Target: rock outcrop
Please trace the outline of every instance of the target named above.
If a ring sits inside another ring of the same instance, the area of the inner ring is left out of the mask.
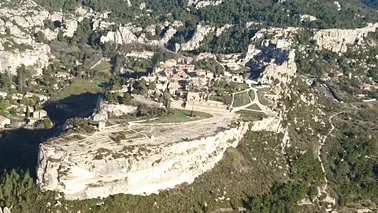
[[[184,51],[189,51],[194,50],[200,47],[200,42],[204,39],[206,35],[214,31],[215,28],[210,26],[198,24],[196,30],[193,36],[187,43],[181,44],[181,45],[180,49]]]
[[[360,45],[369,32],[376,32],[378,27],[378,23],[374,24],[369,24],[366,28],[350,29],[328,29],[320,30],[316,32],[314,38],[321,49],[327,49],[336,52],[346,52],[348,48],[348,45],[352,45],[355,44]]]
[[[112,31],[108,32],[106,36],[102,36],[101,39],[101,41],[102,43],[111,42],[119,44],[127,44],[136,42],[138,39],[138,37],[134,34],[135,30],[135,26],[129,24],[125,26],[120,26],[116,31]]]
[[[123,193],[141,195],[155,193],[165,189],[172,188],[183,183],[192,183],[196,177],[214,167],[217,162],[221,160],[225,151],[229,147],[236,147],[248,128],[248,123],[242,123],[237,127],[226,130],[218,131],[212,135],[190,139],[190,140],[175,138],[174,141],[168,142],[167,135],[151,136],[147,139],[142,139],[137,143],[127,139],[122,141],[117,145],[107,135],[114,136],[120,133],[113,129],[95,133],[96,135],[80,141],[70,140],[61,141],[57,140],[40,146],[38,176],[38,184],[44,190],[52,190],[64,192],[67,199],[80,199],[104,197],[114,194]],[[131,132],[138,130],[131,125],[129,130],[123,126],[118,129],[125,130]],[[150,140],[154,140],[154,143],[146,143]]]
[[[2,14],[2,18],[0,18],[0,72],[7,72],[13,75],[16,75],[17,68],[23,64],[26,66],[31,66],[37,75],[41,75],[42,68],[46,66],[51,56],[49,45],[37,43],[31,35],[34,27],[43,26],[44,20],[49,17],[49,13],[32,1],[24,1],[22,5],[15,4],[10,1],[5,1],[0,4],[0,14]]]
[[[50,52],[50,47],[46,44],[42,43],[34,38],[34,34],[42,33],[45,40],[51,41],[57,37],[59,30],[63,31],[64,36],[72,37],[77,29],[79,23],[86,17],[98,22],[103,19],[107,18],[107,14],[100,14],[94,13],[83,8],[78,8],[73,14],[69,14],[58,12],[50,13],[32,0],[27,0],[14,2],[10,0],[5,0],[0,3],[0,72],[7,72],[13,75],[16,75],[17,68],[22,65],[29,66],[34,75],[41,75],[44,67],[48,65],[50,59],[53,57]],[[58,22],[60,26],[54,26],[56,29],[50,29],[45,26],[45,21]]]
[[[195,6],[197,10],[198,9],[209,6],[216,6],[222,3],[224,1],[222,0],[189,0],[188,3],[188,5]]]
[[[117,117],[120,116],[135,112],[137,109],[137,107],[133,106],[126,105],[120,104],[113,104],[102,102],[101,102],[97,113],[93,116],[93,120],[96,121],[104,121],[108,120],[108,118],[109,114]]]
[[[106,42],[120,44],[140,43],[157,46],[162,46],[167,44],[168,42],[174,35],[178,31],[175,29],[183,25],[181,21],[173,21],[172,23],[166,22],[159,27],[166,28],[165,32],[163,36],[160,40],[149,40],[145,37],[145,33],[141,33],[143,30],[141,27],[138,27],[130,23],[123,26],[119,26],[115,31],[111,31],[104,35],[100,39],[101,43],[108,43]],[[147,32],[151,33],[151,35],[155,35],[155,31],[156,25],[152,25],[144,29],[146,33]],[[113,23],[104,22],[105,26],[100,25],[102,23],[95,22],[95,26],[99,28],[105,28],[107,26],[114,25]],[[137,36],[138,33],[141,36]]]

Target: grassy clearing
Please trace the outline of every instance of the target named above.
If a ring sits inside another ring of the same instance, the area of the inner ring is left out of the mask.
[[[245,110],[242,110],[235,112],[240,115],[241,119],[245,121],[252,121],[259,120],[267,116],[266,115],[266,114],[262,112],[258,112]]]
[[[204,112],[193,111],[193,117],[190,117],[192,111],[188,110],[175,109],[175,110],[174,114],[171,114],[160,118],[153,121],[153,122],[162,123],[171,123],[186,122],[190,121],[199,120],[212,117],[212,115]]]
[[[57,98],[62,99],[66,98],[73,95],[79,95],[85,93],[90,93],[94,94],[100,92],[101,92],[101,88],[98,86],[97,86],[96,82],[92,81],[79,79],[80,80],[76,80],[71,84],[67,87],[60,91],[56,96]]]
[[[252,104],[252,105],[246,108],[246,109],[257,110],[261,111],[261,108],[256,104]]]
[[[254,101],[256,97],[255,92],[254,90],[250,90],[249,93],[249,95],[252,101]]]
[[[110,73],[112,65],[107,61],[103,61],[103,62],[96,66],[93,70],[95,71],[94,75],[94,79],[95,79],[101,83],[98,84],[100,84],[104,81],[108,81],[112,76],[111,71]]]
[[[250,103],[250,97],[248,93],[249,92],[245,92],[243,93],[239,93],[234,95],[234,100],[232,108],[233,107],[240,107],[246,105]]]
[[[265,89],[261,89],[263,90],[258,90],[257,93],[258,98],[260,103],[263,105],[270,105],[270,101],[267,99],[266,99],[264,95],[266,91]]]
[[[96,71],[101,72],[105,72],[110,71],[112,65],[111,65],[109,61],[103,61],[103,62],[93,68]]]

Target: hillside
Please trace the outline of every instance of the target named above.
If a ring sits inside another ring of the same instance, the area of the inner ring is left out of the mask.
[[[0,2],[0,212],[250,212],[375,212],[378,204],[378,159],[376,155],[378,139],[378,45],[378,14],[374,1],[345,0],[341,1],[316,1],[288,0],[284,1],[218,0],[149,0],[145,1],[51,0],[5,0]]]

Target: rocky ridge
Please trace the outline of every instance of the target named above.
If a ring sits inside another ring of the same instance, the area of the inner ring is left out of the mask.
[[[327,49],[336,52],[346,52],[348,48],[348,45],[361,45],[364,39],[368,34],[370,32],[376,32],[378,27],[378,23],[373,24],[369,24],[366,28],[350,29],[326,29],[320,30],[315,33],[314,38],[317,42],[319,48],[323,49]]]
[[[200,42],[204,39],[206,35],[214,31],[215,28],[213,27],[200,24],[198,24],[195,32],[193,36],[187,43],[181,44],[179,48],[176,48],[176,49],[184,51],[189,51],[194,50],[200,47]]]
[[[127,140],[118,145],[113,143],[110,138],[101,142],[101,144],[93,144],[94,137],[99,142],[99,134],[105,134],[100,132],[95,136],[77,141],[73,140],[62,142],[57,141],[50,144],[42,144],[40,148],[38,176],[38,184],[42,189],[64,192],[67,199],[81,199],[101,197],[106,197],[112,194],[122,193],[137,194],[141,195],[155,193],[168,188],[172,188],[183,183],[192,183],[196,177],[214,167],[216,163],[222,159],[223,154],[228,147],[236,147],[248,128],[248,123],[241,123],[240,126],[219,132],[213,135],[188,140],[178,140],[168,143],[161,141],[157,143],[146,143],[137,145],[128,144]],[[109,133],[114,135],[118,133],[112,128]],[[161,140],[160,136],[153,140]],[[74,149],[66,149],[67,145]],[[92,146],[88,144],[84,143],[92,143]]]
[[[57,38],[59,30],[62,30],[64,36],[72,37],[79,24],[84,18],[89,17],[98,22],[103,19],[107,19],[107,14],[102,14],[94,13],[83,8],[78,8],[73,15],[60,12],[51,13],[31,0],[22,1],[22,4],[8,0],[0,3],[0,72],[7,72],[13,75],[17,75],[17,68],[24,65],[33,69],[36,75],[42,75],[42,69],[48,65],[50,59],[54,58],[48,45],[37,41],[34,36],[38,33],[42,33],[45,39],[49,41]],[[59,22],[61,26],[54,29],[50,29],[45,26],[45,21]]]
[[[23,64],[26,66],[33,66],[37,74],[41,74],[41,69],[46,66],[51,55],[49,46],[35,42],[30,33],[36,27],[43,26],[44,22],[43,21],[49,17],[49,13],[32,1],[26,1],[25,4],[19,5],[15,5],[10,1],[7,1],[0,3],[0,28],[0,72],[7,72],[13,75],[16,75],[17,66],[18,67]]]

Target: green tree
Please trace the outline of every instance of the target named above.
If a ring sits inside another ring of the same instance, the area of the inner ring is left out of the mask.
[[[166,90],[163,94],[163,104],[168,111],[170,110],[171,100],[171,96],[168,90]]]
[[[89,40],[89,37],[92,33],[91,24],[89,19],[88,18],[84,18],[82,22],[79,23],[77,29],[74,34],[71,41],[83,44],[87,44]]]
[[[143,95],[147,94],[148,90],[148,87],[147,87],[145,79],[140,79],[137,83],[137,87],[136,87],[138,91],[139,94]]]
[[[17,80],[18,90],[20,91],[24,91],[25,87],[26,80],[28,76],[28,74],[26,68],[24,64],[21,65],[21,66],[17,68]]]
[[[67,40],[65,38],[62,30],[59,30],[57,36],[57,40],[61,42],[65,42]]]
[[[7,72],[3,73],[0,73],[0,88],[5,90],[8,91],[11,89],[12,84],[12,80],[10,76]]]
[[[132,96],[128,93],[126,91],[123,95],[122,100],[122,104],[130,104],[132,100]]]
[[[151,90],[155,90],[156,88],[156,83],[154,82],[150,82],[148,85],[148,89]]]
[[[35,99],[31,98],[22,98],[20,102],[22,104],[27,105],[25,106],[35,107],[37,103],[37,101]]]
[[[38,31],[38,32],[34,34],[34,35],[36,42],[44,43],[46,40],[44,33],[40,31]]]
[[[49,118],[45,118],[43,121],[44,127],[45,128],[49,129],[53,127],[51,120]]]

